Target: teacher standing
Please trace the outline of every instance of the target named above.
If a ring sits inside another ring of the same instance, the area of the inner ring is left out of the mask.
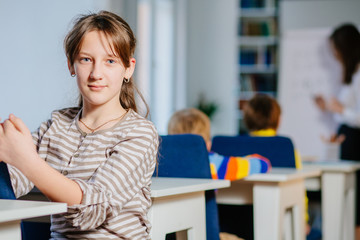
[[[341,86],[337,95],[328,101],[327,101],[321,96],[317,96],[316,101],[317,105],[324,111],[330,112],[334,117],[335,121],[339,124],[338,135],[345,135],[345,140],[341,143],[340,158],[343,159],[360,161],[360,68],[360,34],[357,28],[351,24],[345,24],[336,28],[330,37],[330,44],[335,57],[341,65],[342,69],[342,73]],[[357,178],[357,183],[358,187],[357,192],[357,225],[360,225],[360,193],[359,189],[360,183],[360,175],[358,171]]]

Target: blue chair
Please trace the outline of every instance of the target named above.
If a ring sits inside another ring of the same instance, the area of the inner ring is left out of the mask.
[[[160,139],[159,154],[158,167],[153,176],[166,177],[198,178],[206,178],[211,179],[211,176],[209,160],[205,142],[201,136],[189,134],[182,135],[175,135],[161,136]],[[207,240],[219,240],[219,227],[217,207],[214,190],[205,191],[206,207],[206,228]]]
[[[225,156],[242,156],[256,153],[266,157],[269,159],[273,167],[282,167],[295,168],[295,161],[294,148],[292,142],[289,138],[280,136],[268,137],[254,137],[246,135],[242,135],[240,136],[215,136],[212,140],[212,148],[211,150]],[[246,239],[253,239],[253,205],[245,205],[239,206],[218,204],[220,227],[221,231],[232,233]],[[233,217],[240,214],[242,218]],[[242,225],[242,228],[237,227]]]
[[[4,162],[0,162],[0,199],[16,199],[11,183],[9,174],[7,166]]]
[[[270,161],[273,167],[280,167],[295,168],[295,161],[294,148],[291,139],[282,136],[266,137],[254,137],[245,135],[247,136],[215,136],[212,141],[212,151],[216,152],[222,155],[231,156],[242,156],[250,154],[257,153],[268,158]]]
[[[15,200],[16,198],[12,187],[10,178],[7,166],[7,164],[3,162],[0,162],[0,199],[10,199]],[[21,223],[21,227],[22,235],[24,235],[24,228],[23,223]],[[25,239],[24,236],[22,238],[23,240]]]
[[[50,223],[32,222],[22,221],[21,224],[22,240],[42,240],[49,239],[50,237]],[[11,199],[15,200],[16,198],[12,187],[10,178],[7,166],[4,162],[0,162],[0,199]]]

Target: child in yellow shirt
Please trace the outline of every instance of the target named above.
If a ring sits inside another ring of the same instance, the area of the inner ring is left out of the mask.
[[[268,95],[264,94],[257,94],[253,97],[245,104],[243,112],[244,120],[246,126],[251,136],[276,136],[279,125],[280,124],[281,108],[277,101],[272,97]],[[295,165],[297,169],[302,169],[302,163],[301,158],[299,153],[295,149]],[[305,195],[305,219],[307,223],[309,219],[308,208],[308,199]],[[306,234],[308,235],[311,229],[308,223],[307,225],[306,223]]]

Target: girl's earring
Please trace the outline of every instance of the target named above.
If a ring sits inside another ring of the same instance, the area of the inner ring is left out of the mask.
[[[73,73],[72,72],[71,77],[75,77],[76,75],[77,74]]]
[[[129,83],[130,80],[126,78],[125,78],[122,80],[126,83]]]

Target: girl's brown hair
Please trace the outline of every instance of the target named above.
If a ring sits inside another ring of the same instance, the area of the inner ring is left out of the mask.
[[[340,55],[341,60],[343,64],[344,69],[343,76],[343,84],[350,84],[352,81],[352,77],[354,73],[355,73],[360,62],[360,34],[357,28],[352,24],[344,24],[335,29],[330,38],[336,50]]]
[[[75,22],[74,26],[65,38],[64,43],[65,52],[70,65],[73,66],[75,60],[80,50],[85,35],[89,32],[94,31],[98,31],[103,33],[109,41],[109,45],[114,54],[120,58],[125,68],[130,67],[130,59],[133,57],[136,45],[136,39],[130,27],[122,18],[115,14],[107,11],[99,11],[101,12],[85,15],[81,15]],[[136,112],[138,112],[135,99],[135,91],[144,103],[146,108],[146,115],[148,117],[149,109],[143,97],[136,87],[132,78],[130,78],[128,82],[123,82],[119,99],[121,104],[124,109],[132,109]],[[80,96],[79,106],[82,107],[82,97]]]
[[[244,120],[245,124],[249,131],[253,131],[271,129],[276,129],[278,128],[281,112],[280,106],[277,101],[273,98],[265,94],[257,94],[251,99],[247,103],[244,108]]]

